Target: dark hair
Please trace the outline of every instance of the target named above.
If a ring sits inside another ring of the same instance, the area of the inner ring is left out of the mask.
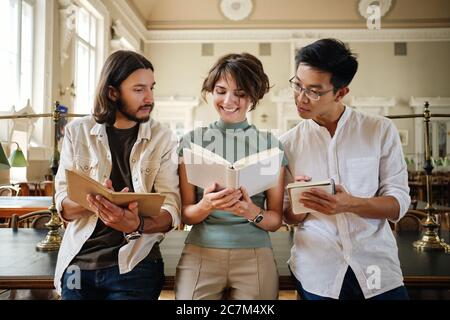
[[[102,69],[96,91],[93,113],[96,122],[101,124],[106,122],[111,125],[115,122],[116,113],[118,106],[118,102],[111,100],[108,93],[110,85],[118,90],[122,82],[129,77],[130,74],[139,69],[150,69],[154,71],[153,64],[143,56],[132,51],[119,50],[110,55],[107,59]]]
[[[241,54],[228,54],[220,58],[209,71],[208,75],[203,83],[201,92],[204,100],[206,101],[206,94],[213,92],[216,82],[222,77],[231,76],[235,81],[238,89],[243,91],[249,96],[251,103],[250,111],[254,109],[258,103],[269,90],[270,88],[268,76],[264,72],[263,66],[260,60],[254,56],[248,53],[243,53]]]
[[[296,55],[295,60],[297,70],[300,63],[308,65],[319,70],[331,73],[331,82],[334,87],[334,92],[350,84],[358,68],[358,63],[354,54],[346,47],[344,43],[336,39],[322,39],[302,48]]]

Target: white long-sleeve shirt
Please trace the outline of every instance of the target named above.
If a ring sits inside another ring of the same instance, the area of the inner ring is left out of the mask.
[[[406,164],[404,159],[398,132],[393,123],[387,118],[364,115],[347,107],[339,120],[335,134],[332,138],[327,129],[310,120],[303,121],[281,137],[289,163],[286,172],[286,184],[294,181],[295,176],[304,175],[312,177],[312,182],[332,178],[347,189],[350,194],[359,197],[392,196],[398,201],[400,208],[397,221],[407,212],[410,201]],[[289,262],[290,268],[305,290],[314,294],[338,299],[346,271],[349,265],[354,272],[365,297],[369,298],[403,285],[403,278],[398,257],[398,249],[387,219],[371,219],[362,217],[350,212],[333,215],[314,213],[310,214],[301,227],[297,228]],[[289,205],[289,198],[285,195],[285,207]]]

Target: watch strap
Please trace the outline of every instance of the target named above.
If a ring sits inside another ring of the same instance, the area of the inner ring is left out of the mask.
[[[263,215],[264,217],[265,210],[261,208],[258,214],[252,219],[248,219],[248,221],[256,224],[262,221],[263,219]]]
[[[142,235],[144,230],[144,219],[143,217],[139,215],[140,222],[138,226],[137,230],[130,233],[124,233],[124,236],[128,243],[130,241],[139,239]]]

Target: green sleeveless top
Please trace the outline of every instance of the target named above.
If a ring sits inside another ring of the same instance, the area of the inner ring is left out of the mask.
[[[283,149],[282,144],[269,132],[260,131],[254,126],[245,121],[239,123],[229,124],[219,120],[206,127],[197,128],[182,137],[178,149],[179,156],[183,156],[183,148],[190,148],[191,142],[201,146],[221,156],[231,163],[249,155],[275,147]],[[271,247],[270,238],[268,232],[256,226],[244,218],[222,210],[214,210],[205,220],[193,226],[184,243],[192,244],[203,247],[216,248],[250,248]],[[251,197],[253,203],[260,207],[265,208],[266,195],[262,192]],[[203,189],[196,186],[196,199],[198,203],[203,198]],[[286,166],[288,162],[284,154],[281,166]]]

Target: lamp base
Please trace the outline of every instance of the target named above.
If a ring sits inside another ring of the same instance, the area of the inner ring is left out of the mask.
[[[434,251],[450,253],[450,246],[444,242],[444,240],[440,238],[437,232],[439,229],[439,225],[436,221],[435,215],[433,214],[434,210],[430,205],[427,205],[425,209],[427,212],[426,220],[421,223],[425,231],[423,232],[422,239],[416,241],[412,244],[417,250],[424,251]]]
[[[62,225],[61,219],[59,217],[54,203],[53,202],[49,209],[51,216],[50,221],[46,223],[46,226],[49,230],[45,238],[36,245],[36,249],[43,251],[54,251],[59,249],[62,239],[61,235],[59,234],[59,230]]]
[[[41,251],[54,251],[59,249],[62,239],[61,235],[59,234],[58,230],[50,230],[42,241],[37,244],[36,248]]]
[[[414,242],[413,245],[417,250],[424,251],[436,251],[450,253],[450,246],[441,239],[439,237],[435,232],[425,232],[421,239]]]

